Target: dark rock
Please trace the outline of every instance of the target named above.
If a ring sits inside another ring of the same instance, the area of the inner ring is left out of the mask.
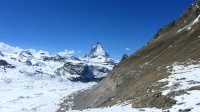
[[[32,62],[28,60],[24,63],[27,64],[25,65],[32,66]]]
[[[0,60],[0,66],[7,66],[9,64],[4,60]]]
[[[73,56],[69,57],[73,60],[75,60],[79,61],[81,60],[77,57]]]
[[[90,65],[91,69],[94,70],[95,70],[101,73],[107,73],[111,71],[107,68],[105,67],[96,66]]]
[[[4,57],[4,55],[0,50],[0,56]]]
[[[86,64],[82,63],[78,63],[76,64],[69,62],[68,62],[64,64],[64,66],[58,69],[57,69],[56,73],[59,75],[65,75],[67,73],[71,74],[72,76],[71,78],[69,78],[70,80],[74,81],[78,81],[87,82],[92,81],[96,78],[95,77],[93,73],[93,69],[92,71],[91,67]],[[73,77],[73,74],[74,75],[79,75],[79,77]]]
[[[15,60],[16,62],[17,58],[12,57],[9,59]]]
[[[0,66],[4,68],[15,68],[15,66],[10,65],[12,64],[6,63],[8,62],[4,60],[0,60]]]
[[[126,54],[124,54],[121,60],[122,61],[128,58],[129,56]]]
[[[49,59],[49,57],[47,56],[41,56],[42,60],[44,61],[48,61]]]
[[[200,103],[195,104],[199,106],[200,106]]]
[[[66,58],[59,55],[56,55],[52,57],[44,56],[41,57],[43,61],[65,61],[66,59]]]
[[[30,59],[34,58],[31,52],[29,51],[21,51],[19,55],[20,57],[21,58],[27,60],[32,60]]]
[[[190,108],[188,109],[183,109],[185,110],[179,109],[179,111],[177,112],[191,112],[193,110]]]
[[[32,65],[35,66],[42,66],[46,64],[42,62],[38,62]]]
[[[145,109],[139,109],[139,111],[145,111]]]
[[[46,54],[42,52],[42,53],[39,54],[44,55]]]
[[[35,74],[45,74],[43,71],[35,70]]]

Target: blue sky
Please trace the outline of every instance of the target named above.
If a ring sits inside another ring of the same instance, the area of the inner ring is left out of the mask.
[[[178,18],[187,7],[190,4],[194,2],[194,0],[0,0],[0,41],[14,46],[18,46],[24,48],[32,48],[38,50],[42,49],[54,53],[66,50],[64,49],[74,50],[77,56],[85,55],[96,42],[101,42],[106,50],[113,58],[118,59],[125,53],[131,54],[143,46],[153,37],[157,30],[172,21]],[[129,48],[129,51],[124,49]]]

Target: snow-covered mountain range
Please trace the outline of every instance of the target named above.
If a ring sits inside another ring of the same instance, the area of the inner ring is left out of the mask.
[[[17,70],[23,72],[22,68],[18,69],[19,65],[21,68],[22,66],[26,67],[25,71],[30,71],[32,70],[36,73],[44,73],[48,74],[52,76],[58,75],[64,77],[68,79],[72,79],[80,77],[84,80],[78,80],[81,81],[90,81],[94,79],[95,78],[101,78],[105,76],[113,67],[116,63],[106,52],[103,48],[100,43],[98,43],[94,46],[89,54],[82,58],[80,58],[73,56],[62,56],[58,54],[51,54],[46,51],[42,51],[42,50],[38,51],[31,49],[25,50],[18,47],[12,47],[8,45],[1,42],[0,45],[0,53],[1,61],[6,61],[6,63],[13,66],[13,70]],[[9,68],[4,65],[1,65],[2,69],[6,70],[7,69]],[[28,69],[30,68],[31,70]]]
[[[99,43],[94,47],[90,53],[89,57],[85,58],[80,58],[73,56],[61,56],[58,54],[51,54],[47,52],[42,50],[38,51],[31,49],[26,50],[18,47],[13,47],[1,42],[0,45],[0,107],[0,111],[4,112],[7,111],[11,112],[32,111],[43,111],[54,112],[59,106],[60,100],[68,94],[71,94],[76,91],[84,89],[90,87],[107,75],[108,72],[115,66],[116,62],[112,60],[103,48]]]

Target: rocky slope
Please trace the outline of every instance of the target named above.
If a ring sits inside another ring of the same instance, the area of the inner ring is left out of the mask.
[[[179,96],[185,98],[183,95],[187,94],[191,96],[199,92],[199,77],[197,73],[194,75],[193,71],[187,71],[187,66],[191,65],[193,66],[190,70],[195,70],[195,66],[199,65],[200,53],[200,29],[200,1],[197,0],[194,4],[190,5],[186,11],[176,20],[164,27],[160,29],[150,42],[131,56],[122,61],[110,72],[108,76],[97,85],[88,90],[81,92],[72,95],[73,106],[71,106],[71,109],[80,109],[101,107],[110,106],[117,104],[121,102],[130,101],[133,107],[141,108],[148,107],[152,108],[153,107],[160,108],[166,110],[170,110],[170,108],[174,107],[174,111],[178,111],[183,112],[194,109],[196,106],[190,108],[184,102],[180,102]],[[69,109],[68,104],[68,98],[61,104],[59,111],[61,111]],[[170,76],[173,80],[173,74],[180,74],[180,77],[175,78],[175,82],[170,82]],[[196,78],[189,80],[188,77],[196,77]],[[175,66],[181,66],[180,71]],[[186,76],[182,75],[182,71],[186,73]],[[171,91],[165,94],[165,90]],[[199,66],[196,71],[200,72]],[[190,86],[184,86],[186,83]],[[176,108],[179,104],[180,108]],[[197,105],[196,103],[191,105]],[[182,81],[185,83],[180,83]],[[185,87],[187,88],[180,88]]]

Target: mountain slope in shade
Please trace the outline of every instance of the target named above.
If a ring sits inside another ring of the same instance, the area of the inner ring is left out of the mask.
[[[130,101],[133,107],[137,108],[154,107],[159,108],[162,110],[171,111],[169,110],[175,111],[186,112],[184,111],[198,110],[199,103],[194,99],[199,92],[200,88],[199,82],[200,82],[198,73],[200,72],[199,66],[200,62],[200,38],[200,7],[200,1],[198,0],[194,4],[190,5],[188,9],[180,16],[180,18],[172,22],[166,26],[160,29],[150,42],[145,46],[129,57],[122,61],[110,72],[108,76],[97,85],[88,90],[72,95],[73,99],[73,106],[71,106],[71,109],[75,109],[94,108],[100,107],[111,106],[123,102]],[[66,99],[62,104],[61,108],[69,109],[65,107],[67,106],[68,100]],[[189,104],[185,103],[191,98],[195,102]],[[179,74],[178,76],[175,74]]]

